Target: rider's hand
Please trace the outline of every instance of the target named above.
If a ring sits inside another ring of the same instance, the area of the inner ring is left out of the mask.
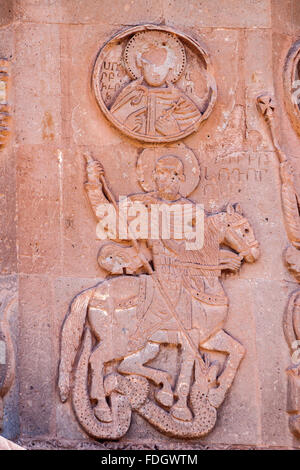
[[[237,272],[240,267],[242,260],[242,256],[230,251],[226,250],[220,250],[220,258],[219,263],[220,265],[220,269],[225,270],[229,270],[235,272]]]
[[[101,163],[97,160],[93,160],[87,164],[87,170],[88,180],[90,183],[94,183],[99,184],[100,176],[103,175],[104,175],[104,169]]]

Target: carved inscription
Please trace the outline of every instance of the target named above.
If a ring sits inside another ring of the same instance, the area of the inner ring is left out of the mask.
[[[253,188],[253,184],[258,185],[266,181],[268,174],[268,169],[270,160],[270,156],[268,152],[248,152],[242,151],[215,158],[214,164],[209,167],[203,166],[202,182],[203,194],[206,197],[225,197],[238,194],[249,189]]]
[[[284,95],[286,108],[294,128],[300,136],[300,40],[297,40],[290,49],[287,56],[285,63],[284,72]]]

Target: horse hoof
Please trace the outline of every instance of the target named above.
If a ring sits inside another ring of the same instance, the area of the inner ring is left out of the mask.
[[[173,394],[174,393],[164,391],[163,388],[156,393],[156,400],[162,405],[167,407],[171,407],[173,404],[173,399],[174,401]]]
[[[208,399],[210,403],[213,407],[218,408],[223,402],[225,398],[225,391],[219,387],[217,388],[213,388],[209,391],[208,398]]]
[[[114,373],[112,373],[106,377],[104,381],[104,385],[105,395],[107,396],[111,395],[112,392],[118,390],[119,386],[119,382],[120,376]]]
[[[193,417],[191,412],[187,406],[183,407],[178,406],[174,405],[171,410],[171,415],[176,419],[182,421],[192,421]]]
[[[94,413],[97,419],[102,422],[108,423],[112,422],[112,415],[111,411],[108,407],[104,407],[100,406],[97,405],[94,409]]]

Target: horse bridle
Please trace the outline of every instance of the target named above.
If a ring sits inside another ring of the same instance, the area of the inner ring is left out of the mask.
[[[237,246],[242,245],[242,251],[239,252],[240,255],[244,257],[250,254],[251,254],[251,249],[254,248],[258,248],[259,244],[257,240],[253,240],[255,241],[249,243],[245,242],[243,238],[239,237],[234,229],[236,229],[242,226],[247,223],[248,223],[248,220],[244,217],[243,217],[236,222],[231,223],[227,225],[227,231],[229,231],[233,239],[237,241]]]

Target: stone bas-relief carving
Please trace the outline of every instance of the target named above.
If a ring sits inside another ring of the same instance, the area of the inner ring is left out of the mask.
[[[290,49],[287,56],[285,63],[284,72],[283,79],[284,77],[284,95],[286,108],[288,112],[290,118],[295,130],[300,134],[300,40],[297,40]]]
[[[290,297],[286,310],[284,318],[284,330],[286,339],[291,350],[293,365],[288,368],[288,400],[287,411],[291,414],[290,419],[290,427],[293,433],[300,437],[300,360],[298,352],[300,343],[300,319],[299,310],[300,290],[296,290]],[[295,189],[293,174],[293,170],[289,162],[287,161],[281,164],[280,172],[282,184],[282,201],[284,214],[288,237],[291,243],[284,253],[284,257],[289,270],[298,282],[300,281],[300,235],[299,196]]]
[[[284,259],[290,272],[299,283],[300,279],[300,210],[299,197],[295,188],[293,167],[287,157],[278,144],[274,122],[275,103],[269,95],[262,95],[258,100],[258,105],[270,128],[272,138],[278,157],[281,182],[281,195],[282,207],[287,235],[291,245],[284,251]],[[299,354],[300,336],[300,291],[299,289],[291,294],[284,316],[283,326],[286,339],[291,351],[293,363],[287,370],[288,378],[288,397],[287,410],[290,414],[289,423],[291,431],[300,438],[300,358]]]
[[[106,243],[99,253],[100,264],[111,274],[126,272],[128,273],[109,277],[95,286],[78,294],[73,301],[62,328],[61,343],[61,358],[59,370],[59,394],[64,403],[71,393],[74,410],[78,420],[87,433],[95,438],[118,439],[126,433],[130,425],[132,411],[136,412],[160,431],[170,436],[186,438],[200,437],[209,433],[216,423],[217,411],[231,385],[244,354],[244,347],[223,329],[228,310],[228,299],[220,281],[221,271],[238,272],[242,261],[253,263],[259,256],[259,246],[249,222],[238,206],[229,205],[225,211],[204,215],[204,245],[199,249],[187,250],[184,239],[164,238],[130,240],[125,246],[120,239]],[[167,149],[146,149],[138,159],[137,170],[140,183],[145,192],[129,196],[129,201],[143,203],[148,211],[152,204],[163,203],[171,206],[183,204],[196,205],[187,198],[199,182],[199,167],[195,156],[188,148],[175,146]],[[104,170],[100,162],[87,156],[88,181],[85,186],[93,211],[100,224],[99,204],[111,204],[120,210],[106,182]],[[159,354],[164,345],[175,347],[178,355],[178,369],[175,377],[168,370],[160,370],[151,363]],[[225,363],[211,359],[209,353],[216,351],[228,356]]]
[[[290,427],[293,433],[300,437],[300,358],[298,353],[300,342],[300,312],[299,308],[300,290],[296,290],[290,297],[286,310],[284,318],[284,330],[286,339],[291,350],[293,365],[288,368],[288,400],[287,411],[291,414],[290,419]],[[293,177],[293,169],[288,161],[281,164],[280,172],[282,184],[282,201],[286,227],[288,236],[291,244],[284,253],[284,257],[289,270],[298,282],[300,281],[300,235],[299,196],[295,189]]]
[[[13,305],[15,304],[16,299],[14,298],[4,307],[3,317],[0,321],[0,432],[2,428],[3,414],[3,401],[5,396],[9,391],[12,385],[14,379],[15,373],[15,357],[13,344],[10,332],[9,319]]]
[[[26,450],[25,448],[20,446],[13,442],[9,440],[4,438],[5,437],[0,436],[0,451],[9,450]]]
[[[15,361],[14,350],[9,328],[9,316],[11,312],[11,308],[15,301],[15,297],[4,307],[4,311],[2,315],[0,313],[0,431],[1,433],[3,423],[4,407],[3,401],[5,396],[9,391],[13,382],[15,373]],[[8,60],[0,58],[0,150],[4,147],[8,139],[10,132],[9,124],[10,120],[8,97],[10,75],[9,70],[10,65]],[[14,444],[0,436],[0,450],[11,449]]]
[[[9,74],[9,62],[5,59],[0,59],[0,149],[5,145],[9,136],[10,132],[9,124],[10,120],[9,108],[8,101],[8,96]]]
[[[146,25],[133,28],[117,35],[100,50],[94,67],[93,80],[94,92],[99,105],[106,116],[115,126],[130,137],[146,142],[170,142],[183,138],[198,129],[199,125],[210,113],[216,98],[216,87],[207,55],[195,40],[185,35],[174,32],[170,28],[151,25]]]

